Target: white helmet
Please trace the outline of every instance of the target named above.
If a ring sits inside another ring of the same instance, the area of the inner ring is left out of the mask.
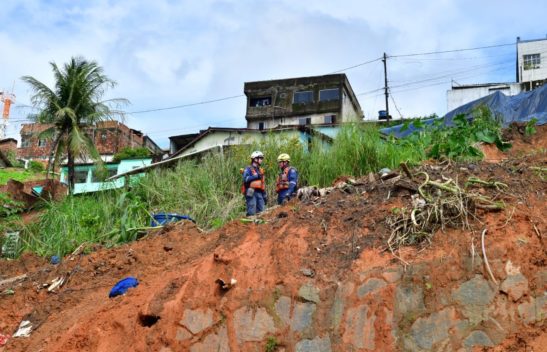
[[[251,159],[260,158],[264,158],[264,154],[260,151],[254,151],[251,155]]]

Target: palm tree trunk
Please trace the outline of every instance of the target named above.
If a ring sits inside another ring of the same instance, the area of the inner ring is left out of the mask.
[[[75,176],[75,169],[74,156],[70,149],[71,148],[68,148],[67,155],[68,160],[67,162],[68,174],[68,178],[69,194],[72,195],[74,190]]]
[[[46,172],[46,179],[50,179],[49,178],[50,173],[54,172],[53,168],[55,163],[53,161],[54,156],[59,145],[60,140],[63,134],[59,133],[58,133],[51,148],[50,154],[49,154],[47,167]]]

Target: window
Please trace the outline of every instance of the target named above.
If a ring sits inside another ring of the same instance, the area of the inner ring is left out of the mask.
[[[250,107],[259,107],[270,106],[272,102],[272,98],[270,97],[256,97],[250,99]]]
[[[101,173],[96,170],[92,170],[92,181],[90,181],[94,183],[99,182],[103,182],[107,179],[117,174],[117,168],[107,168],[105,173]]]
[[[39,139],[38,143],[38,147],[45,147],[47,142],[45,139]]]
[[[299,118],[299,125],[310,125],[311,123],[311,119],[310,117],[306,117],[304,118]]]
[[[336,101],[340,99],[339,90],[338,88],[333,88],[335,89],[330,89],[320,90],[319,95],[319,101]]]
[[[29,140],[27,139],[22,139],[21,143],[21,147],[24,148],[26,148],[30,146]]]
[[[106,141],[107,137],[107,133],[106,131],[102,131],[101,134],[101,141],[104,142]]]
[[[313,93],[313,91],[299,91],[301,92],[296,92],[294,93],[293,104],[305,104],[314,102]]]
[[[265,124],[264,122],[259,122],[258,127],[259,130],[264,130]]]
[[[324,117],[324,123],[329,124],[335,124],[336,122],[336,115],[327,115],[325,116]]]
[[[75,183],[87,183],[87,181],[88,171],[86,170],[84,171],[75,171]]]
[[[523,55],[524,66],[524,70],[535,69],[539,68],[541,63],[541,60],[539,52],[538,54],[535,54]]]

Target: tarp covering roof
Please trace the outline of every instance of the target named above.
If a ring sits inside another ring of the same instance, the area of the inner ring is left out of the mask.
[[[461,114],[471,117],[473,110],[482,105],[488,107],[494,116],[506,126],[514,122],[527,122],[535,118],[538,126],[547,123],[547,84],[529,92],[524,92],[514,96],[508,96],[498,91],[463,105],[449,112],[442,118],[446,126],[451,126],[454,117]],[[404,125],[399,125],[382,129],[381,132],[388,135],[392,135],[399,138],[408,136],[417,129],[411,124],[408,129],[401,131]],[[434,120],[432,119],[422,121],[426,124],[431,124]]]

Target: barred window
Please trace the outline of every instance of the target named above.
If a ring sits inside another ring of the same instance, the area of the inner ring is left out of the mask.
[[[537,54],[533,54],[525,55],[523,56],[524,66],[524,70],[535,69],[539,68],[541,63],[541,58],[539,53]]]

